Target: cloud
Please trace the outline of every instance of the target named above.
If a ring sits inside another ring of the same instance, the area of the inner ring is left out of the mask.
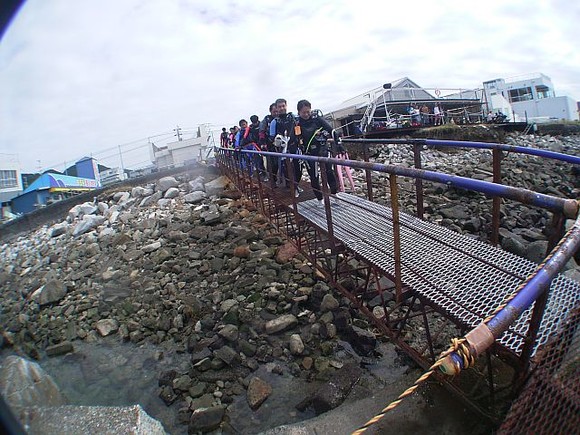
[[[558,95],[565,94],[580,98],[576,22],[580,6],[561,2],[487,1],[484,7],[474,8],[471,3],[417,1],[413,5],[387,2],[323,1],[314,3],[304,0],[278,3],[261,0],[200,2],[184,0],[174,2],[137,0],[84,2],[30,0],[25,4],[0,44],[0,152],[18,153],[24,170],[36,169],[38,158],[43,166],[54,165],[106,149],[130,142],[142,147],[135,160],[147,160],[147,137],[166,132],[154,141],[172,140],[175,126],[194,128],[200,123],[209,123],[217,127],[230,126],[252,114],[265,115],[269,104],[277,97],[286,97],[292,110],[299,99],[306,98],[325,112],[350,97],[406,75],[424,87],[472,88],[480,86],[484,80],[540,71],[552,78]],[[112,157],[108,164],[119,164]]]

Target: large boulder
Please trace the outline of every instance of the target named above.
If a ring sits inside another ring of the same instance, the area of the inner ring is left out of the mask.
[[[199,191],[204,192],[205,190],[205,180],[203,176],[198,176],[193,180],[189,182],[189,185],[192,192],[196,192]]]
[[[312,407],[317,415],[326,412],[339,406],[346,398],[355,384],[359,379],[362,373],[362,368],[351,364],[344,367],[335,374],[328,382],[317,389],[315,393],[308,397],[297,405],[297,409],[302,411],[308,407]]]
[[[37,434],[120,434],[151,435],[167,435],[161,423],[147,414],[140,405],[122,407],[82,406],[32,407],[20,411],[20,419],[27,429],[27,433],[32,435]]]
[[[186,203],[195,204],[201,202],[206,196],[205,192],[201,191],[195,191],[188,194],[184,195],[183,199]]]
[[[213,406],[208,408],[200,408],[195,410],[192,415],[189,423],[188,432],[191,433],[208,432],[217,429],[220,425],[225,414],[225,408],[222,406]]]
[[[205,191],[208,196],[214,195],[219,196],[227,187],[230,182],[228,178],[224,176],[220,176],[214,180],[205,184]]]
[[[171,188],[178,187],[179,183],[175,178],[171,176],[167,176],[167,177],[160,178],[157,182],[157,191],[164,192],[165,192]]]
[[[17,356],[8,356],[2,363],[0,367],[0,391],[2,395],[11,407],[40,406],[57,406],[65,404],[67,401],[52,378],[36,363]]]
[[[164,197],[166,199],[172,199],[178,197],[180,193],[179,189],[175,187],[171,187],[165,192]]]
[[[40,306],[51,304],[60,300],[66,295],[67,291],[65,286],[62,282],[54,280],[50,280],[44,285],[39,288],[32,294],[31,299],[36,300]]]
[[[105,222],[105,217],[98,215],[84,215],[82,220],[77,224],[73,231],[73,236],[78,236],[86,233],[97,227]]]

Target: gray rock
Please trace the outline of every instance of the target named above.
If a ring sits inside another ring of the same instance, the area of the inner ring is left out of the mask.
[[[502,248],[507,251],[520,256],[523,257],[525,256],[526,248],[524,243],[522,239],[510,233],[512,235],[506,236],[502,239],[501,244]]]
[[[98,210],[98,208],[95,204],[91,203],[84,203],[80,206],[80,210],[81,214],[86,215],[91,215],[95,214]]]
[[[178,197],[180,193],[179,189],[175,187],[168,188],[164,195],[164,198],[168,199],[172,199]]]
[[[157,191],[164,192],[165,192],[171,188],[178,187],[179,183],[175,178],[171,176],[167,176],[160,179],[156,182]]]
[[[118,203],[122,203],[126,201],[130,198],[131,194],[129,192],[123,191],[125,192],[117,192],[113,195],[112,200]]]
[[[337,299],[331,294],[329,293],[324,296],[322,300],[320,308],[322,312],[325,312],[334,310],[338,308],[339,307],[339,303]]]
[[[157,205],[161,208],[168,208],[172,203],[172,199],[162,198],[157,201]]]
[[[73,231],[73,236],[78,236],[86,233],[97,227],[105,222],[105,217],[101,216],[89,215],[85,215],[81,221],[77,224]]]
[[[220,310],[223,312],[227,312],[235,306],[237,306],[239,302],[234,299],[228,299],[224,301],[223,301],[220,306]]]
[[[214,180],[205,184],[205,191],[208,196],[212,196],[214,195],[219,196],[226,189],[230,182],[228,178],[224,176],[220,176]]]
[[[283,331],[292,327],[296,325],[298,322],[297,318],[291,314],[287,314],[279,317],[270,321],[266,322],[265,326],[265,330],[267,334],[272,334]]]
[[[140,207],[146,207],[152,204],[157,202],[158,200],[162,198],[163,193],[160,191],[158,191],[153,194],[142,199],[143,200],[139,203]]]
[[[307,398],[297,405],[297,409],[304,410],[311,405],[317,415],[328,411],[337,407],[343,402],[350,392],[352,388],[361,376],[362,372],[361,368],[351,364],[345,366],[334,375],[328,382],[323,385],[311,396]]]
[[[70,209],[68,213],[68,217],[71,222],[80,215],[81,211],[81,205],[79,204],[77,204]]]
[[[376,345],[376,338],[373,333],[367,330],[361,328],[354,325],[349,326],[349,342],[357,352],[364,356],[368,355],[371,351],[375,349]]]
[[[225,414],[225,408],[221,406],[214,406],[207,408],[201,408],[194,410],[189,423],[188,429],[188,433],[209,432],[218,428],[220,425]]]
[[[65,296],[67,292],[66,288],[62,282],[54,280],[51,280],[41,287],[34,292],[31,297],[33,300],[37,301],[39,305],[44,306],[56,302],[60,300]]]
[[[188,183],[192,192],[196,192],[199,191],[204,192],[205,190],[205,180],[203,176],[198,176],[193,180]]]
[[[220,212],[216,210],[217,211],[207,211],[202,213],[200,217],[203,219],[204,223],[209,225],[212,224],[217,223],[221,220],[221,216]]]
[[[139,186],[137,186],[132,189],[131,193],[131,197],[136,198],[141,198],[149,196],[153,194],[154,193],[151,189],[147,189],[143,187]]]
[[[68,224],[66,222],[62,222],[64,223],[53,225],[51,233],[51,237],[57,237],[66,233],[68,228]]]
[[[30,408],[18,414],[22,423],[30,434],[128,434],[151,435],[167,435],[161,423],[151,417],[138,405],[122,407],[88,406],[61,406],[49,407],[40,405],[36,407]]]
[[[526,248],[524,257],[531,261],[536,262],[534,263],[540,264],[544,260],[546,256],[546,252],[548,245],[547,241],[538,240],[529,244]]]
[[[214,351],[214,355],[221,360],[227,364],[227,365],[232,366],[239,360],[239,356],[237,352],[229,346],[223,346],[223,347]]]
[[[238,340],[239,334],[238,328],[234,325],[228,324],[223,327],[218,333],[220,336],[231,342],[234,342]]]
[[[150,253],[155,251],[159,249],[162,245],[160,241],[157,241],[150,244],[146,245],[141,248],[142,251],[146,253]]]
[[[29,361],[20,357],[11,355],[4,359],[0,368],[0,391],[5,399],[11,407],[38,406],[56,406],[66,404],[66,400],[53,380],[37,363]]]
[[[195,191],[190,193],[183,196],[183,200],[187,203],[194,204],[201,202],[202,200],[206,198],[206,196],[205,192],[201,191]]]
[[[73,345],[70,341],[66,341],[55,345],[49,346],[46,348],[46,352],[47,356],[56,356],[65,354],[74,351]]]
[[[173,385],[172,385],[174,390],[184,391],[188,391],[193,384],[193,382],[190,376],[186,375],[181,375],[183,376],[176,377],[173,381]]]
[[[101,319],[96,323],[96,328],[100,335],[104,337],[109,335],[115,332],[119,329],[119,324],[117,320],[113,319]]]
[[[455,220],[466,219],[470,217],[470,212],[468,208],[462,205],[455,205],[448,208],[443,208],[438,211],[443,217]]]
[[[289,348],[292,355],[301,355],[304,351],[305,347],[301,337],[299,334],[293,334],[290,336],[289,343]]]
[[[97,205],[97,206],[99,213],[104,215],[107,211],[109,209],[109,205],[108,204],[103,202],[99,202]]]

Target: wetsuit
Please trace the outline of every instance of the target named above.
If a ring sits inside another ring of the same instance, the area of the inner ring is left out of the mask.
[[[237,148],[248,150],[261,150],[259,144],[259,123],[249,125],[239,131],[236,141],[237,143]],[[257,154],[249,154],[245,153],[245,161],[249,166],[250,176],[252,173],[252,168],[255,167],[260,175],[265,177],[265,170],[262,156]]]
[[[327,143],[327,139],[332,133],[332,127],[324,118],[316,116],[316,117],[311,116],[309,119],[305,120],[299,117],[297,123],[300,127],[302,143],[304,154],[322,157],[329,157],[329,149]],[[306,161],[307,170],[311,180],[311,185],[315,195],[318,200],[323,199],[317,168],[316,162]],[[326,175],[329,187],[332,194],[337,194],[337,183],[333,165],[325,164]]]
[[[259,144],[262,150],[272,152],[276,152],[274,144],[270,137],[269,133],[270,129],[270,125],[274,118],[271,114],[267,114],[264,118],[259,125]],[[272,156],[268,156],[267,159],[268,173],[275,186],[276,182],[276,175],[278,171],[278,158]]]
[[[270,137],[272,141],[277,134],[290,137],[288,144],[288,153],[293,154],[298,154],[299,148],[299,142],[294,130],[296,121],[292,113],[288,113],[286,114],[280,115],[275,118],[270,125]],[[297,185],[300,181],[302,176],[302,170],[301,161],[298,159],[293,159],[294,180]]]

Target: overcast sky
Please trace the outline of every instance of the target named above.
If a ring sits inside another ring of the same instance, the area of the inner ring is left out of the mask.
[[[254,0],[250,2],[175,0],[29,0],[22,8],[0,42],[0,153],[16,153],[25,172],[51,166],[59,169],[82,155],[102,156],[105,164],[115,165],[114,151],[101,151],[131,142],[125,149],[145,145],[147,137],[170,131],[178,125],[189,129],[203,123],[228,127],[253,114],[266,115],[269,103],[279,97],[286,97],[293,112],[298,99],[306,98],[325,113],[348,98],[405,76],[426,88],[476,88],[489,79],[541,72],[551,77],[557,94],[580,99],[580,54],[578,50],[580,2],[565,0],[403,1],[322,1],[306,0],[274,1]],[[141,146],[137,160],[148,160],[147,149]],[[160,144],[171,135],[151,139]]]

